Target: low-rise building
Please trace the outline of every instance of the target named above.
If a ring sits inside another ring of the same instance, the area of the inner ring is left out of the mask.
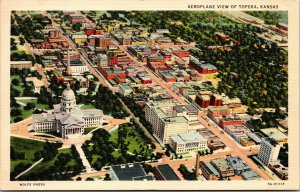
[[[121,95],[126,96],[133,92],[133,89],[128,85],[125,84],[121,85],[120,83],[119,88],[119,92]]]
[[[10,67],[12,68],[16,68],[21,70],[22,69],[30,69],[32,66],[32,62],[30,61],[11,61],[10,63]]]
[[[211,163],[214,167],[220,174],[222,178],[224,178],[228,177],[233,176],[235,175],[234,170],[228,163],[225,159],[221,158],[217,158],[219,159],[215,159],[211,160]]]
[[[110,177],[112,181],[125,181],[142,180],[153,180],[153,178],[148,176],[142,167],[139,163],[128,163],[130,164],[115,165],[111,166],[110,173]]]
[[[168,164],[164,164],[160,165],[157,165],[154,169],[154,174],[157,180],[162,180],[169,181],[180,180],[180,179]]]
[[[245,171],[240,174],[244,181],[245,180],[260,180],[262,179],[256,172],[252,170],[247,170],[249,171]]]
[[[282,145],[288,142],[288,136],[282,132],[280,131],[276,128],[267,128],[265,129],[261,129],[261,132],[267,136],[268,137],[272,138],[277,142]]]
[[[220,178],[220,174],[219,173],[210,162],[206,162],[206,163],[202,161],[200,161],[200,167],[202,174],[205,178],[205,179],[210,180],[218,180]]]
[[[234,157],[227,157],[226,160],[233,169],[235,170],[235,174],[239,175],[243,172],[251,170],[250,166],[249,168],[248,166],[240,157],[236,156]]]
[[[192,132],[190,133],[185,133],[171,136],[170,143],[171,148],[178,154],[186,153],[191,152],[202,151],[208,149],[207,140],[201,135],[197,132]]]

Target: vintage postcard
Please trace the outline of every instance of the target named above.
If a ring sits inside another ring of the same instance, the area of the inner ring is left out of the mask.
[[[2,0],[1,4],[1,63],[0,67],[1,153],[1,190],[185,190],[299,190],[299,2],[291,0],[281,1],[248,1],[150,0],[59,1],[41,0],[24,1],[12,0]]]

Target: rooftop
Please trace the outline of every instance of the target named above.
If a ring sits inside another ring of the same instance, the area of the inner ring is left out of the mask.
[[[138,163],[128,163],[130,164],[117,165],[111,166],[112,172],[113,170],[119,180],[123,181],[130,180],[134,180],[134,178],[147,176],[141,165]]]
[[[267,136],[272,138],[276,140],[286,139],[289,137],[283,133],[276,128],[267,128],[265,129],[261,129],[262,132]]]
[[[156,169],[161,175],[165,180],[180,180],[179,178],[168,164],[164,164],[160,165],[157,165],[159,166],[155,167]]]
[[[210,162],[206,162],[206,163],[202,161],[200,163],[205,166],[207,170],[209,170],[210,173],[218,176],[220,175],[218,171],[214,168]]]
[[[216,107],[209,107],[208,110],[213,111],[224,110],[228,110],[230,109],[226,106],[220,106]]]
[[[242,172],[241,175],[244,180],[255,180],[260,179],[260,177],[256,172],[252,170],[247,170],[249,171]]]
[[[211,163],[213,163],[222,171],[226,171],[232,169],[232,168],[225,159],[221,158],[219,158],[211,160]]]
[[[206,142],[207,141],[203,136],[196,132],[186,133],[175,135],[174,135],[170,138],[177,143],[179,144],[183,144],[189,142],[202,142],[202,141]]]
[[[236,156],[234,157],[227,157],[226,159],[231,167],[236,170],[239,171],[249,170],[250,169],[247,165],[240,157]]]

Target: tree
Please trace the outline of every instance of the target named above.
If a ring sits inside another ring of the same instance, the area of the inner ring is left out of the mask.
[[[76,31],[80,31],[80,29],[82,25],[81,23],[76,23],[72,25],[72,29]]]
[[[15,108],[11,109],[11,113],[10,111],[11,116],[15,117],[22,114],[22,111],[21,110],[17,108]]]
[[[36,107],[35,103],[27,103],[25,107],[24,105],[24,109],[27,110],[34,109]]]
[[[18,86],[20,84],[20,80],[16,78],[15,78],[12,80],[12,84],[16,86]]]
[[[107,175],[106,173],[104,180],[107,181],[111,180],[108,173]]]
[[[25,41],[23,37],[19,37],[20,45],[24,45]]]

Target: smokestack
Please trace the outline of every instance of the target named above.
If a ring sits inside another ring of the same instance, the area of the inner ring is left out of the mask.
[[[200,164],[199,166],[200,158],[200,156],[197,152],[196,159],[196,167],[195,165],[196,171],[196,176],[199,176],[200,172],[199,174],[199,168]]]
[[[71,75],[71,71],[70,58],[70,53],[69,49],[70,49],[68,46],[67,57],[67,74],[70,75]]]

